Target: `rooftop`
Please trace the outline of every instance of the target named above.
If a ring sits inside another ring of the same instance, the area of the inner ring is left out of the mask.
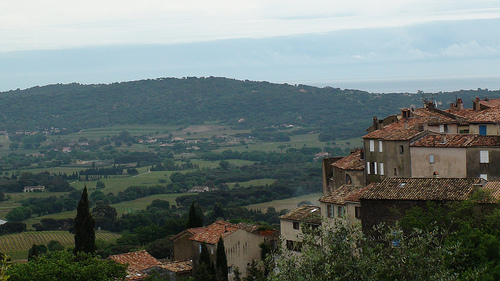
[[[280,216],[280,219],[283,219],[296,221],[317,224],[321,224],[321,222],[320,207],[316,206],[308,205],[301,205],[301,206],[295,209],[290,211],[284,215]]]
[[[443,200],[448,201],[465,200],[470,196],[476,187],[484,182],[482,179],[476,178],[398,178],[390,177],[379,183],[373,183],[369,185],[360,198],[360,199],[381,200]]]
[[[319,202],[326,203],[342,205],[347,201],[355,202],[359,202],[359,197],[364,189],[364,188],[357,187],[352,185],[342,185],[331,193],[331,194],[327,196],[324,196],[318,200],[321,201]]]
[[[371,139],[396,140],[409,140],[423,133],[420,128],[422,124],[423,124],[430,120],[427,118],[413,118],[409,118],[401,119],[396,122],[390,124],[381,129],[372,132],[362,137],[365,139]]]
[[[142,271],[147,269],[161,265],[161,262],[159,261],[144,250],[132,252],[122,254],[114,255],[109,256],[108,258],[117,262],[121,264],[129,264],[127,268],[127,280],[139,280],[147,276]]]
[[[428,135],[421,138],[411,143],[410,146],[415,147],[452,147],[456,148],[469,147],[500,147],[500,136],[488,136],[478,135],[450,134],[445,135]]]
[[[160,267],[168,270],[172,272],[179,273],[183,273],[191,271],[193,267],[192,261],[190,260],[186,260],[182,261],[175,261],[163,263]]]
[[[219,220],[212,224],[207,226],[201,231],[193,235],[190,239],[199,242],[204,242],[208,244],[216,244],[220,238],[224,238],[240,229],[238,226],[225,221]]]
[[[356,149],[349,155],[340,159],[332,164],[331,165],[338,168],[345,170],[364,170],[364,161],[361,157],[361,155],[363,151],[362,149]]]

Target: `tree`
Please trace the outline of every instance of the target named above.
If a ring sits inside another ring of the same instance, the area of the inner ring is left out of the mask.
[[[89,253],[94,253],[96,249],[95,242],[95,222],[89,210],[89,206],[87,189],[85,185],[79,204],[78,202],[77,213],[74,223],[75,239],[75,244],[74,253],[82,252]]]
[[[187,228],[203,227],[203,212],[200,206],[193,201],[191,205],[189,210],[188,217]]]
[[[266,280],[264,272],[258,267],[260,267],[258,262],[254,260],[251,263],[250,267],[247,268],[247,276],[242,279],[245,281],[262,281]]]
[[[200,247],[201,247],[200,258],[199,256],[198,266],[195,273],[194,279],[198,281],[210,281],[215,280],[215,270],[211,261],[207,246],[205,243],[202,243]]]
[[[228,279],[228,272],[227,259],[225,251],[224,243],[222,239],[222,237],[220,237],[217,243],[216,258],[216,280],[219,281],[227,281]]]
[[[285,248],[281,249],[279,258],[275,260],[278,269],[271,271],[269,280],[306,280],[311,281],[322,280],[456,280],[459,275],[455,270],[456,261],[460,258],[460,244],[444,244],[442,239],[444,232],[437,228],[430,231],[414,230],[409,233],[404,234],[398,226],[392,228],[381,227],[376,231],[382,235],[375,237],[368,237],[363,234],[359,225],[351,225],[347,219],[337,219],[327,227],[325,222],[322,227],[315,229],[309,229],[305,228],[300,256]]]
[[[4,193],[0,191],[0,202],[7,200]]]
[[[220,202],[216,202],[214,205],[214,213],[213,217],[216,218],[225,218],[225,216],[223,208],[221,203]]]
[[[34,259],[35,258],[47,253],[47,248],[45,245],[41,245],[33,244],[28,253],[28,261],[30,261]]]
[[[9,279],[9,275],[7,275],[7,272],[9,268],[11,265],[10,257],[7,255],[0,253],[0,281],[5,281]]]
[[[119,264],[111,260],[104,260],[82,252],[78,252],[75,256],[71,252],[63,251],[57,251],[39,257],[26,263],[17,263],[12,265],[7,272],[10,276],[9,281],[44,281],[61,280],[84,281],[92,280],[95,281],[101,281],[124,280],[126,273],[126,265]]]

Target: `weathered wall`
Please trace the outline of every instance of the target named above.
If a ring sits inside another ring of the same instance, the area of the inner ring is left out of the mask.
[[[411,163],[411,177],[415,177],[419,178],[426,177],[433,177],[433,173],[437,172],[440,177],[447,178],[453,177],[460,178],[467,177],[466,156],[466,148],[448,148],[426,147],[410,147]],[[430,163],[430,155],[434,155],[434,164]]]
[[[473,147],[475,148],[467,148],[467,177],[478,177],[482,174],[488,174],[488,180],[500,180],[500,148],[490,147],[480,148]],[[489,151],[489,163],[480,163],[480,151]]]

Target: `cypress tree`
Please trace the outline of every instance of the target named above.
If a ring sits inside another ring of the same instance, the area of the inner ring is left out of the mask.
[[[200,206],[193,201],[191,205],[189,210],[187,228],[203,227],[203,212]]]
[[[74,253],[83,252],[92,254],[96,251],[95,240],[95,221],[91,214],[89,210],[88,194],[86,186],[85,186],[80,200],[78,204],[77,210],[77,214],[74,221],[75,239],[75,244]]]
[[[206,244],[202,242],[201,247],[201,251],[198,264],[198,269],[197,267],[195,275],[194,277],[195,281],[210,281],[215,280],[215,270],[212,263],[211,262],[210,255]]]
[[[220,237],[218,243],[217,242],[216,257],[216,279],[219,281],[228,281],[228,273],[227,258],[226,256],[224,243],[222,239],[222,237]]]

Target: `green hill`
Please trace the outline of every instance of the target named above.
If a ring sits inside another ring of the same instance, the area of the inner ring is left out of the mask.
[[[232,79],[211,77],[207,78],[165,78],[108,84],[90,85],[72,84],[64,85],[60,84],[0,93],[0,130],[7,130],[61,128],[74,132],[84,128],[91,128],[125,124],[153,124],[190,125],[217,122],[237,128],[251,129],[286,124],[312,128],[321,132],[335,132],[335,138],[349,138],[362,135],[374,116],[383,116],[396,113],[399,108],[415,105],[420,107],[422,95],[412,94],[373,94],[356,90],[345,90],[329,87],[321,88],[303,85],[274,84],[267,82],[241,81]],[[476,96],[493,98],[500,96],[499,91],[478,90],[438,94],[431,97],[446,107],[455,100],[455,96],[462,98],[466,104]]]

